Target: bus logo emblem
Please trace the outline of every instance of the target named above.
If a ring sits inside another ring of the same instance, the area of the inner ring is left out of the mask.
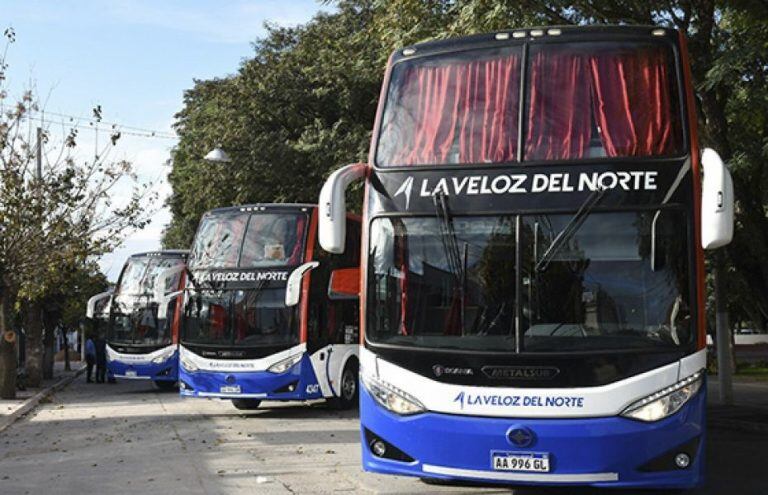
[[[484,366],[481,370],[488,378],[495,379],[522,380],[548,380],[552,379],[560,373],[559,369],[555,367],[519,366]]]
[[[400,194],[405,194],[405,209],[408,210],[410,201],[412,188],[413,184],[413,177],[409,176],[400,186],[394,194],[393,197],[397,196]]]
[[[432,370],[435,376],[438,377],[445,375],[474,376],[472,368],[448,367],[438,364],[437,364],[432,367]]]
[[[512,427],[507,433],[507,438],[510,443],[518,447],[529,447],[534,441],[535,437],[532,431],[525,427]]]

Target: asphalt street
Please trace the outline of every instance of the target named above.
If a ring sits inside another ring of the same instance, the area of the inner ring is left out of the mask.
[[[373,475],[360,470],[357,413],[332,411],[320,403],[311,405],[267,403],[264,409],[246,413],[236,410],[228,401],[180,399],[176,393],[160,392],[149,382],[124,382],[114,385],[85,384],[80,379],[0,434],[0,492],[4,495],[27,494],[238,494],[403,493],[499,493],[564,495],[600,493],[613,494],[630,492],[559,489],[427,485],[417,479]],[[764,461],[768,446],[768,434],[713,428],[709,433],[709,478],[707,486],[693,494],[716,494],[763,495],[768,493],[768,475]]]

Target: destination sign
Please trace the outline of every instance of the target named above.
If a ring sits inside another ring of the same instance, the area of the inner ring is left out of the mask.
[[[673,194],[692,194],[690,165],[679,160],[637,166],[637,163],[563,166],[553,167],[520,167],[501,169],[477,169],[463,168],[455,170],[378,171],[372,176],[373,194],[369,206],[374,214],[378,211],[434,212],[434,197],[444,195],[452,212],[499,211],[562,208],[577,208],[586,197],[596,191],[606,191],[600,206],[613,206],[660,204],[674,199]]]

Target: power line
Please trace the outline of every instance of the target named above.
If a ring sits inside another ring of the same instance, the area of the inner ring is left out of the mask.
[[[150,129],[127,125],[115,122],[111,122],[98,119],[81,117],[55,112],[42,111],[38,110],[31,113],[39,114],[35,117],[29,116],[24,117],[33,120],[38,120],[52,124],[56,124],[78,128],[80,123],[85,123],[91,128],[101,131],[106,131],[119,132],[123,135],[128,135],[147,138],[152,138],[172,140],[179,140],[178,136],[169,132]],[[51,115],[65,120],[47,119],[46,115]]]

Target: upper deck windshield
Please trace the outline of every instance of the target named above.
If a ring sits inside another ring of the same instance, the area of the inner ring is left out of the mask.
[[[684,212],[674,209],[633,212],[591,213],[576,232],[542,262],[546,251],[573,216],[558,214],[523,216],[453,217],[448,229],[436,217],[376,218],[371,225],[366,336],[369,342],[413,347],[498,352],[557,352],[658,349],[689,350],[694,334],[691,322],[687,228]],[[521,252],[522,265],[515,264],[518,246]]]
[[[287,213],[263,213],[234,212],[204,216],[196,235],[189,263],[190,269],[219,269],[252,268],[297,265],[302,261],[304,242],[306,234],[307,214],[303,212]]]
[[[180,257],[158,257],[138,257],[130,258],[120,278],[115,296],[112,303],[108,340],[113,343],[154,346],[171,344],[171,319],[158,319],[157,314],[158,304],[153,294],[155,279],[161,272],[184,263],[184,259]],[[167,279],[165,292],[170,293],[179,287],[181,272]],[[167,314],[173,314],[172,310]]]
[[[523,161],[544,161],[628,157],[675,156],[684,154],[677,79],[673,51],[668,43],[658,40],[643,42],[583,42],[531,44],[524,61],[522,46],[508,46],[421,57],[400,62],[393,67],[377,145],[376,164],[381,167],[496,164]],[[521,64],[527,65],[521,104]]]

